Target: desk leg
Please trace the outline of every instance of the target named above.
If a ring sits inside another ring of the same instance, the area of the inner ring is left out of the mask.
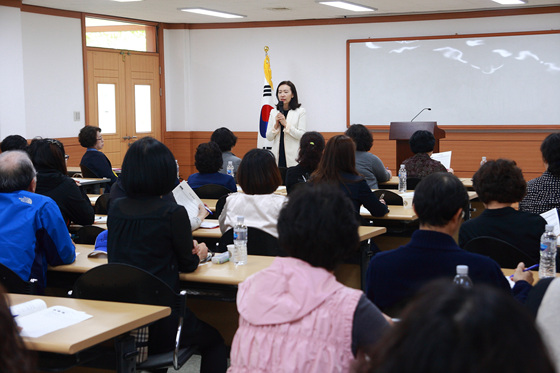
[[[128,335],[120,337],[115,340],[115,344],[117,371],[119,373],[136,373],[136,357],[138,353],[136,349],[135,341],[133,337]]]

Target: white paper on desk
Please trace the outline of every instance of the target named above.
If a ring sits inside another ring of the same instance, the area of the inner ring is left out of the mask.
[[[515,285],[515,283],[510,276],[505,276],[505,277],[509,284],[512,289]]]
[[[107,222],[107,215],[96,215],[95,217],[94,224],[106,224]]]
[[[198,216],[198,206],[203,203],[186,181],[183,180],[179,185],[177,185],[173,191],[173,195],[177,203],[178,204],[184,206],[188,213],[189,217],[193,217]]]
[[[443,164],[443,165],[446,169],[450,169],[451,168],[450,163],[451,163],[451,159],[452,151],[446,151],[448,152],[433,153],[430,157],[434,160],[436,160]]]
[[[200,228],[202,228],[211,229],[219,227],[219,224],[217,220],[205,220],[201,222]]]
[[[24,337],[36,338],[52,332],[78,323],[92,317],[92,315],[63,306],[54,306],[49,308],[37,311],[24,316],[19,316],[15,318],[18,325],[22,329],[20,334]]]
[[[553,225],[554,227],[553,232],[557,237],[557,245],[560,245],[560,222],[556,208],[554,208],[550,210],[540,214],[546,221],[548,225]]]

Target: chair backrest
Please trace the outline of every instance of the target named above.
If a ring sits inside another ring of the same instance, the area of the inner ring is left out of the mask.
[[[418,184],[421,180],[421,178],[413,177],[409,177],[411,178],[407,178],[407,189],[410,190],[414,190]]]
[[[513,245],[503,240],[488,236],[482,236],[470,240],[464,247],[464,249],[470,252],[481,254],[489,257],[494,260],[503,268],[516,268],[519,262],[524,262],[527,267],[537,263],[526,254]]]
[[[248,227],[248,236],[247,251],[249,255],[276,256],[287,256],[287,253],[280,246],[277,238],[262,230],[254,227]],[[228,229],[222,236],[218,242],[218,250],[226,252],[228,244],[233,244],[233,229]]]
[[[94,194],[100,194],[101,190],[101,188],[100,184],[95,184],[91,185],[86,185],[81,187],[87,192],[85,193]],[[81,170],[84,178],[99,178],[99,176],[92,172],[90,169],[83,165],[80,165]]]
[[[374,191],[374,193],[379,199],[383,194],[383,199],[384,199],[387,205],[403,205],[403,200],[402,196],[399,195],[393,191],[390,190],[381,189]]]
[[[8,293],[31,294],[38,294],[39,292],[38,284],[36,279],[31,279],[28,281],[23,280],[23,279],[9,268],[2,264],[0,264],[0,282],[4,287]]]
[[[223,196],[235,192],[222,185],[212,184],[207,184],[193,190],[199,198],[204,199],[218,199]]]
[[[79,244],[95,244],[96,239],[99,234],[105,230],[100,227],[92,225],[84,226],[79,228],[75,234],[73,238],[74,243]]]
[[[99,196],[96,201],[94,206],[94,210],[95,214],[101,214],[105,215],[108,214],[108,207],[109,197],[110,197],[109,193],[104,193]]]
[[[93,172],[87,167],[83,165],[80,165],[80,167],[82,174],[84,178],[97,178],[100,177]]]

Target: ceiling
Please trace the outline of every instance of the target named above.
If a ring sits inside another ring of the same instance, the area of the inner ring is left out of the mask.
[[[144,0],[140,2],[119,2],[108,0],[23,0],[22,4],[81,12],[115,16],[140,20],[170,23],[216,23],[274,21],[314,19],[327,19],[376,15],[434,13],[482,10],[533,7],[560,5],[560,0],[529,0],[528,4],[513,6],[504,6],[489,0],[351,0],[351,2],[379,9],[373,13],[357,13],[319,4],[312,0]],[[199,7],[243,15],[247,17],[240,19],[227,19],[187,13],[177,9],[186,7]]]

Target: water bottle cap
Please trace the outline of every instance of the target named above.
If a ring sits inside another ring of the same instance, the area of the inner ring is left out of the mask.
[[[468,266],[466,265],[457,265],[456,269],[457,273],[457,274],[462,275],[468,275]]]
[[[228,165],[232,165],[232,161],[228,161]]]

